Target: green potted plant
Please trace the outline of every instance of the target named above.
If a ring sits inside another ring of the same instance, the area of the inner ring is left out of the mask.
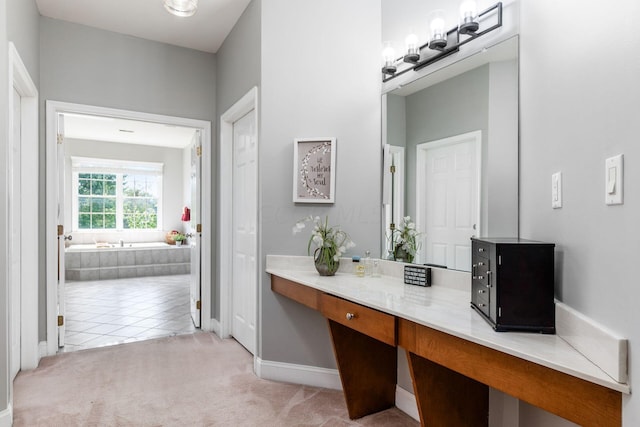
[[[176,233],[178,234],[174,234],[172,237],[176,244],[176,246],[180,246],[184,243],[183,242],[187,240],[187,238],[184,234],[180,233]]]
[[[393,250],[393,256],[395,261],[401,261],[409,263],[413,262],[420,245],[417,237],[421,234],[416,230],[415,223],[411,220],[410,216],[406,216],[402,220],[400,227],[394,230],[391,235],[391,239]]]

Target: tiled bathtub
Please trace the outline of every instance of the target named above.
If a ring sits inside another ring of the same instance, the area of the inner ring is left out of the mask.
[[[80,281],[97,280],[180,274],[188,274],[190,270],[190,246],[177,247],[161,242],[157,243],[144,243],[125,245],[125,247],[118,247],[98,248],[94,245],[71,245],[65,251],[65,275],[67,280],[75,280]]]

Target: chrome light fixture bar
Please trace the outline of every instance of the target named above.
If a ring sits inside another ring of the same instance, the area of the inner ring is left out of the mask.
[[[429,31],[430,41],[418,47],[415,46],[415,38],[413,34],[407,37],[407,51],[405,55],[394,59],[395,54],[389,43],[385,43],[383,54],[382,81],[386,82],[410,71],[419,71],[427,66],[458,52],[461,46],[502,26],[502,2],[499,2],[478,14],[469,4],[474,2],[466,2],[462,5],[459,25],[445,32],[442,29],[443,18],[439,15],[438,11],[431,13],[435,16],[430,23],[431,27]],[[497,19],[496,23],[484,29],[481,28],[482,21],[487,19],[492,15],[496,15]],[[460,36],[466,36],[463,40]],[[402,66],[406,67],[399,71]]]

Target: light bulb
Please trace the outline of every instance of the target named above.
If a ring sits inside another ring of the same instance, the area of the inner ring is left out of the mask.
[[[411,32],[405,39],[406,53],[404,57],[404,61],[410,63],[415,63],[419,61],[420,57],[420,50],[418,38],[415,33]]]
[[[382,58],[383,62],[382,73],[392,75],[396,73],[397,68],[395,65],[395,50],[393,47],[392,42],[388,41],[383,43]]]
[[[440,10],[435,10],[430,15],[429,23],[430,33],[429,48],[434,49],[443,49],[447,44],[447,32],[445,29],[445,18],[444,11]]]
[[[460,7],[460,11],[459,32],[462,34],[469,34],[473,33],[477,31],[479,27],[477,7],[476,2],[472,0],[464,0]]]

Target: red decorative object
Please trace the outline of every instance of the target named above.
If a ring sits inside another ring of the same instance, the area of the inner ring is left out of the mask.
[[[185,222],[191,221],[190,220],[190,210],[189,208],[185,206],[183,209],[182,217],[182,221]]]

